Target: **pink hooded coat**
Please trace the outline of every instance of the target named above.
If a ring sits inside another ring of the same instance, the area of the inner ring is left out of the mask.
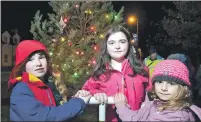
[[[151,101],[147,100],[149,98],[146,98],[146,103],[145,101],[142,106],[139,110],[134,110],[136,111],[131,110],[130,108],[123,104],[116,104],[117,111],[116,109],[116,111],[122,121],[175,121],[195,121],[195,117],[193,114],[193,113],[197,115],[201,121],[201,108],[197,107],[198,106],[192,105],[189,109],[185,109],[176,111],[165,110],[161,112],[157,111],[157,101]]]

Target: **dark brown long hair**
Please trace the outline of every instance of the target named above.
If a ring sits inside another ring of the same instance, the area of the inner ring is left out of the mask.
[[[14,78],[16,78],[22,75],[22,74],[25,70],[25,66],[26,64],[33,55],[37,53],[40,53],[40,55],[45,55],[45,57],[47,60],[48,68],[47,72],[44,77],[44,81],[48,81],[51,76],[53,78],[53,82],[55,85],[57,89],[60,93],[61,97],[62,95],[62,101],[60,102],[66,102],[67,100],[67,89],[65,83],[64,83],[62,78],[60,77],[62,76],[55,76],[53,72],[50,58],[48,54],[43,51],[36,51],[32,53],[27,57],[27,58],[13,69],[11,75],[9,76],[13,79]]]
[[[141,61],[136,57],[135,56],[133,52],[132,45],[130,43],[131,38],[129,32],[122,26],[115,26],[108,30],[104,39],[102,42],[101,46],[101,50],[99,58],[95,67],[92,73],[92,77],[96,80],[99,79],[99,76],[104,73],[105,74],[107,78],[105,79],[109,79],[110,77],[111,72],[110,70],[106,70],[106,64],[108,64],[110,62],[111,58],[107,51],[107,41],[109,37],[113,34],[117,32],[122,32],[126,35],[127,39],[129,42],[129,48],[126,57],[129,61],[134,74],[131,75],[134,76],[137,74],[143,75],[144,76],[148,76],[148,74],[146,70],[145,71],[145,67]]]

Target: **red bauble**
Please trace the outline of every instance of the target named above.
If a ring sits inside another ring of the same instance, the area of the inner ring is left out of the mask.
[[[94,59],[92,63],[95,64],[96,64],[96,61]]]
[[[94,25],[93,27],[92,25],[90,28],[91,31],[94,31],[95,29]]]
[[[97,46],[96,45],[92,48],[96,51],[97,50]]]
[[[68,46],[72,46],[72,42],[68,42]]]
[[[67,23],[68,21],[68,19],[66,18],[64,18],[64,22]]]

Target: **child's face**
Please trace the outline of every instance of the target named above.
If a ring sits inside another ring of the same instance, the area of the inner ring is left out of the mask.
[[[30,58],[26,64],[25,69],[26,67],[26,72],[30,73],[34,75],[39,78],[43,78],[43,77],[47,72],[47,61],[45,55],[42,55],[41,53],[37,53],[35,54]]]
[[[157,53],[155,52],[154,54],[153,52],[150,56],[152,60],[153,58],[153,60],[157,58]]]
[[[159,99],[166,101],[171,99],[175,97],[176,97],[177,91],[178,93],[179,85],[173,82],[165,81],[156,81],[154,85],[155,85],[155,91],[156,95],[160,98]]]
[[[129,47],[129,43],[127,38],[125,34],[122,32],[117,32],[113,34],[109,36],[109,37],[107,41],[107,50],[109,54],[113,60],[118,60],[116,61],[122,60],[124,59],[127,53]]]

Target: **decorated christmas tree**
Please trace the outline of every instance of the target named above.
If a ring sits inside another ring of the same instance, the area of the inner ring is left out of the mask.
[[[54,72],[60,72],[62,73],[67,84],[76,83],[82,84],[90,74],[96,62],[97,53],[100,48],[100,42],[104,39],[104,35],[110,27],[123,24],[123,19],[122,15],[124,10],[123,6],[119,12],[115,12],[111,2],[99,1],[52,1],[48,3],[53,9],[54,13],[50,14],[48,12],[48,19],[42,19],[43,15],[38,11],[35,16],[33,21],[31,23],[31,28],[30,32],[34,35],[34,39],[39,40],[44,43],[47,47],[50,55],[53,69]]]

